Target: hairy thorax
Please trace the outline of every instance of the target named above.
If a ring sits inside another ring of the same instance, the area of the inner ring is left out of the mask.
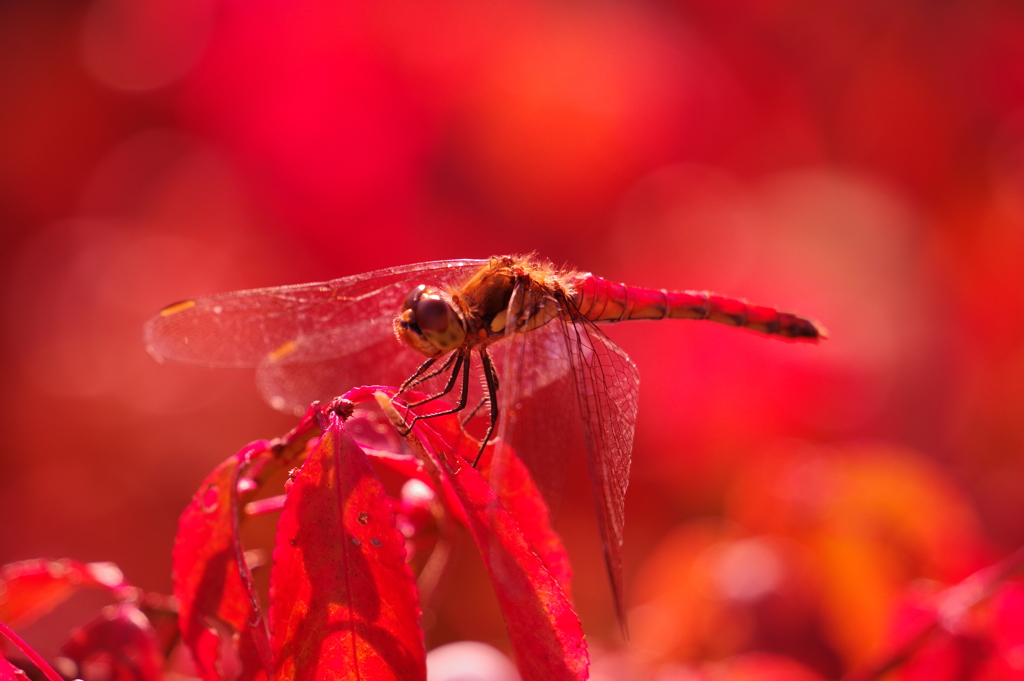
[[[573,282],[574,272],[558,270],[549,264],[534,262],[527,258],[495,257],[464,284],[449,294],[465,324],[467,336],[477,343],[488,344],[495,342],[505,334],[509,318],[516,320],[514,332],[527,332],[547,323],[564,312],[566,301],[571,300],[575,293]]]
[[[524,333],[538,328],[558,317],[570,318],[570,307],[575,305],[577,294],[575,283],[577,275],[574,271],[556,269],[548,263],[531,261],[530,257],[503,256],[492,258],[461,285],[440,289],[422,284],[411,291],[394,323],[395,333],[400,341],[430,358],[437,358],[456,349],[484,348],[504,337],[512,323],[512,333]]]

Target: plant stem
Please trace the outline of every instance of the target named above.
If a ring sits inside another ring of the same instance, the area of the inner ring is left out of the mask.
[[[62,677],[29,645],[10,629],[7,625],[0,621],[0,632],[4,635],[36,666],[46,677],[50,681],[64,681]]]

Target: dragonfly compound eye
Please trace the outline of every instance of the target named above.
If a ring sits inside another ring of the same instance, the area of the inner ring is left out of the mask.
[[[459,347],[466,338],[462,323],[447,300],[435,289],[420,285],[411,291],[405,300],[401,314],[395,319],[395,331],[399,339],[418,351],[430,357],[434,357]]]
[[[414,288],[407,296],[403,303],[402,310],[403,312],[415,309],[426,289],[426,285],[421,284]]]
[[[447,303],[438,297],[422,297],[415,306],[415,315],[418,326],[426,334],[443,334],[447,329],[450,322],[450,309]]]
[[[437,291],[425,290],[415,306],[414,311],[417,324],[424,337],[442,351],[450,351],[460,346],[466,337],[461,322],[450,305]]]

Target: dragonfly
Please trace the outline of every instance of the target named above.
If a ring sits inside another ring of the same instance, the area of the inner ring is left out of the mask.
[[[639,374],[633,362],[598,326],[632,320],[686,319],[711,321],[793,341],[816,342],[827,336],[821,325],[809,318],[705,291],[669,291],[627,286],[591,274],[558,267],[530,255],[430,262],[394,267],[323,282],[246,290],[192,299],[168,305],[145,324],[146,347],[153,357],[212,367],[256,369],[258,388],[273,408],[300,414],[315,400],[329,400],[350,387],[367,384],[401,385],[401,391],[427,385],[431,401],[456,392],[455,404],[444,413],[462,413],[466,424],[478,416],[484,421],[483,447],[490,440],[509,443],[535,473],[564,457],[574,433],[583,435],[604,555],[618,618],[623,621],[622,549],[625,505],[638,400]],[[470,379],[475,360],[477,381]]]

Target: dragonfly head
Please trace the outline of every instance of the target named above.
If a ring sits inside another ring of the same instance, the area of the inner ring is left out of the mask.
[[[397,337],[407,345],[429,357],[436,357],[460,347],[466,338],[466,333],[461,320],[453,309],[451,304],[439,290],[425,285],[419,285],[407,296],[400,314],[395,320],[394,325]]]

